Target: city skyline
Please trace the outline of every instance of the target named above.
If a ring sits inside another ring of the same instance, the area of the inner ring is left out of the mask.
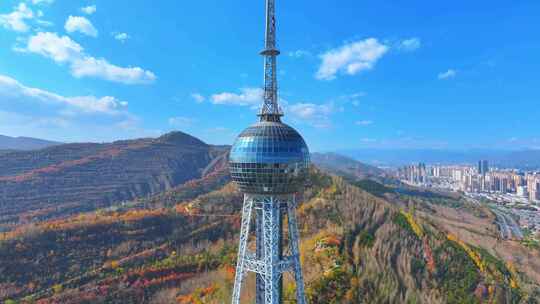
[[[296,124],[314,151],[341,149],[377,148],[428,148],[432,149],[481,148],[513,149],[540,148],[537,123],[540,82],[536,76],[539,59],[540,42],[532,38],[539,23],[534,13],[540,5],[531,1],[496,7],[484,2],[425,3],[418,5],[345,1],[340,7],[328,2],[306,7],[305,3],[280,3],[278,20],[279,46],[281,50],[279,80],[286,121]],[[0,134],[11,136],[30,136],[62,141],[102,141],[158,135],[176,129],[195,135],[210,143],[230,144],[242,128],[253,121],[254,108],[260,101],[262,58],[258,58],[262,29],[244,26],[262,18],[261,3],[203,1],[196,3],[163,1],[156,5],[128,2],[135,14],[123,13],[128,5],[125,1],[8,1],[0,5]]]
[[[467,200],[477,206],[483,205],[488,207],[496,218],[496,222],[499,228],[501,238],[506,239],[514,238],[520,240],[524,238],[524,231],[531,231],[540,232],[540,219],[538,215],[540,200],[540,173],[536,171],[521,171],[514,169],[502,169],[489,167],[487,160],[480,160],[477,165],[428,165],[420,163],[399,168],[397,173],[402,182],[413,187],[421,187],[444,192],[455,192],[463,194]]]

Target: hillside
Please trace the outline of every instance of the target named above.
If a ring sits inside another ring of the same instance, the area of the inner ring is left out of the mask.
[[[36,150],[44,148],[61,144],[61,143],[57,142],[40,139],[27,137],[12,137],[0,135],[0,150]]]
[[[102,144],[90,143],[66,144],[33,151],[20,151],[0,154],[0,224],[14,223],[60,216],[77,212],[92,210],[119,202],[131,200],[162,192],[191,180],[200,178],[212,172],[215,167],[225,160],[226,148],[208,145],[189,135],[179,132],[173,132],[157,138],[130,140]]]
[[[212,183],[194,182],[189,192],[181,186],[148,200],[163,207],[150,209],[134,209],[88,213],[60,220],[22,226],[13,232],[2,234],[0,244],[0,299],[40,300],[39,303],[222,303],[228,301],[234,274],[235,253],[240,221],[241,195],[231,183],[221,187],[218,173]],[[461,223],[448,217],[444,223],[433,221],[444,214],[436,210],[440,204],[428,205],[428,200],[392,194],[388,199],[376,197],[338,177],[331,176],[314,169],[310,178],[312,186],[302,193],[302,203],[298,210],[302,257],[309,303],[540,303],[539,285],[524,273],[524,264],[501,259],[489,248],[482,248],[475,238],[446,230]],[[292,295],[294,291],[287,276],[285,282],[285,297]],[[540,260],[538,252],[532,254],[532,272]],[[248,303],[253,297],[253,293],[245,292],[242,303]],[[199,195],[207,187],[221,189]],[[484,222],[485,215],[480,214],[471,218]],[[246,284],[253,286],[253,277]]]
[[[317,167],[339,175],[348,175],[357,178],[380,178],[386,176],[385,171],[373,166],[365,164],[349,157],[335,153],[312,153],[311,156],[312,161]]]

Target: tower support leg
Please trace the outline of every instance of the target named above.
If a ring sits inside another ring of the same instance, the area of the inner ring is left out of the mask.
[[[246,254],[248,237],[249,237],[249,227],[250,225],[253,202],[252,198],[245,194],[243,204],[241,226],[241,231],[239,241],[239,245],[237,263],[233,293],[232,300],[232,304],[240,304],[240,298],[242,282],[246,271],[244,267],[247,256]]]
[[[245,194],[242,212],[242,220],[235,280],[232,300],[232,304],[240,304],[241,291],[243,279],[248,271],[256,273],[256,304],[278,304],[282,302],[282,286],[283,272],[293,272],[296,285],[296,296],[298,304],[305,304],[304,284],[301,270],[299,248],[299,236],[296,217],[295,195],[266,196]],[[256,246],[255,253],[247,249],[252,209],[255,210],[255,226]],[[284,256],[282,248],[283,219],[286,212],[288,217],[289,245],[289,254]]]
[[[256,229],[255,227],[256,233],[255,231],[256,237],[256,256],[257,260],[263,260],[264,258],[263,230],[262,212],[262,208],[255,208],[256,216],[255,223]],[[256,299],[255,304],[265,304],[265,288],[264,275],[257,272],[256,277]]]
[[[278,304],[280,300],[279,281],[281,274],[278,268],[278,263],[280,262],[279,249],[280,223],[280,205],[279,200],[275,200],[274,197],[269,197],[264,199],[263,204],[263,241],[264,253],[265,275],[265,304]]]
[[[293,267],[294,275],[296,283],[296,288],[297,304],[306,304],[304,285],[303,276],[301,268],[300,259],[299,240],[299,236],[296,217],[296,203],[294,195],[292,199],[287,203],[289,234],[289,242],[291,254],[293,261],[294,266]]]

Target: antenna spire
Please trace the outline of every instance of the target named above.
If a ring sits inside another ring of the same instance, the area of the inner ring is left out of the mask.
[[[258,115],[261,121],[267,121],[280,122],[283,115],[278,104],[278,98],[277,77],[276,73],[277,69],[277,56],[281,53],[276,47],[276,29],[275,6],[275,0],[266,0],[266,24],[265,49],[260,53],[264,58],[264,88],[263,105]]]

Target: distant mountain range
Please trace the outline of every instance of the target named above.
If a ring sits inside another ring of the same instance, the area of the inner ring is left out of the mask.
[[[33,151],[18,151],[0,154],[0,221],[39,210],[46,217],[87,210],[91,210],[118,202],[130,200],[155,194],[209,174],[226,159],[228,148],[209,145],[190,135],[180,132],[172,132],[157,138],[148,138],[120,141],[105,144],[89,143],[64,144]]]
[[[57,142],[40,139],[28,137],[12,137],[0,135],[0,150],[35,150],[57,145],[62,144],[59,142]]]
[[[171,132],[160,137],[118,141],[111,143],[80,143],[62,144],[27,138],[26,142],[42,143],[33,147],[42,149],[28,151],[16,150],[0,152],[0,225],[18,218],[51,218],[107,206],[116,203],[167,193],[161,201],[170,205],[194,195],[194,184],[206,191],[228,182],[227,157],[230,146],[217,146],[209,145],[190,135],[180,132]],[[331,173],[360,179],[369,178],[380,180],[385,177],[385,172],[373,166],[369,166],[351,158],[333,153],[313,153],[312,160],[315,165]],[[12,149],[31,148],[28,144],[3,146]],[[19,142],[25,141],[19,137]]]
[[[533,169],[540,168],[540,150],[527,150],[519,151],[497,150],[453,150],[431,149],[360,149],[358,150],[346,150],[338,151],[338,153],[345,155],[366,163],[379,166],[400,166],[414,163],[423,162],[429,164],[475,164],[480,160],[488,160],[490,164],[495,166],[528,169]]]
[[[373,166],[365,164],[350,157],[335,153],[311,153],[311,161],[318,167],[326,171],[339,175],[353,177],[357,179],[362,179],[369,178],[378,180],[382,178],[387,177],[387,173],[385,171]]]

